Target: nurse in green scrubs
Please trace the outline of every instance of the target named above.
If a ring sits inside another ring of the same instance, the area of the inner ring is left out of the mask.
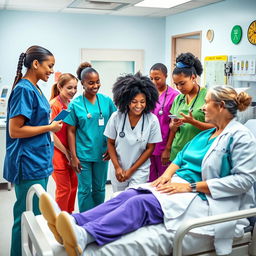
[[[181,94],[176,97],[173,103],[170,111],[171,115],[175,115],[177,117],[173,117],[170,126],[170,131],[168,142],[168,147],[171,148],[170,152],[170,160],[173,161],[179,151],[180,152],[182,150],[186,143],[190,141],[196,135],[201,131],[214,127],[212,124],[205,123],[205,116],[202,110],[202,106],[204,105],[206,93],[207,92],[206,88],[201,88],[197,81],[196,82],[197,76],[201,76],[203,69],[200,60],[190,53],[182,53],[177,57],[176,62],[176,66],[173,71],[172,76],[174,83]]]
[[[81,82],[84,89],[83,95],[76,98],[69,104],[70,115],[64,120],[68,125],[67,134],[68,132],[68,141],[71,153],[71,159],[72,168],[78,173],[78,199],[79,211],[82,212],[90,209],[104,202],[105,196],[105,185],[107,177],[107,173],[109,156],[107,150],[107,139],[103,134],[106,125],[112,113],[116,111],[116,107],[109,97],[97,92],[101,86],[98,72],[90,66],[92,65],[84,61],[79,67],[77,71],[78,78]]]

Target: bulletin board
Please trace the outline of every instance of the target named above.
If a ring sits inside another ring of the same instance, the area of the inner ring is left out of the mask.
[[[224,55],[220,55],[218,56],[206,56],[204,60],[204,76],[205,86],[209,88],[210,87],[217,85],[222,85],[227,84],[227,78],[224,71],[225,67],[225,65],[228,61],[228,56]]]

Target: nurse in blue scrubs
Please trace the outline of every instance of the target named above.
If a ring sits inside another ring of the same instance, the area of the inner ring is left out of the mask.
[[[39,46],[30,46],[25,53],[21,53],[18,64],[17,71],[11,94],[8,102],[6,144],[6,155],[4,165],[4,178],[14,184],[16,199],[13,210],[14,220],[12,231],[11,256],[21,256],[21,218],[22,212],[26,210],[26,198],[27,192],[33,184],[41,184],[46,190],[49,175],[53,172],[52,163],[53,147],[49,132],[56,132],[60,130],[62,126],[62,121],[55,121],[49,124],[50,110],[50,105],[37,84],[39,80],[47,81],[49,77],[53,72],[53,68],[55,61],[54,57],[51,52],[44,48]],[[34,213],[39,214],[38,202],[34,200]],[[23,64],[27,69],[26,74],[22,76],[22,70]]]
[[[103,134],[106,125],[112,113],[116,111],[116,108],[112,100],[108,97],[97,92],[101,86],[98,72],[92,68],[90,63],[84,62],[79,67],[77,71],[78,78],[81,82],[84,89],[83,95],[81,95],[73,100],[69,105],[70,114],[64,119],[68,126],[67,130],[68,134],[68,141],[71,154],[71,161],[72,167],[78,174],[78,199],[79,211],[82,212],[86,211],[104,202],[105,196],[105,187],[107,176],[108,162],[109,158],[107,150],[107,139]]]

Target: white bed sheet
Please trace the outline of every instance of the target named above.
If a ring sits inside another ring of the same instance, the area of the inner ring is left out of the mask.
[[[172,242],[174,237],[174,233],[170,231],[167,231],[163,224],[157,224],[159,225],[154,225],[143,227],[134,232],[127,234],[123,236],[119,239],[103,246],[99,246],[95,243],[88,245],[82,256],[111,256],[120,254],[127,256],[144,256],[171,255],[172,251]],[[193,237],[189,235],[185,237],[183,249],[185,254],[188,253],[193,253],[192,247],[196,253],[200,247],[200,251],[205,251],[213,249],[213,242],[211,237],[200,236],[195,234]],[[42,215],[38,215],[36,219],[44,234],[46,238],[54,252],[54,255],[63,256],[67,256],[64,247],[56,241],[53,235],[49,229],[45,220]]]

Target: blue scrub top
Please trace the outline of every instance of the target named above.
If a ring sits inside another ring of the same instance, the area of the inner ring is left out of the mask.
[[[22,78],[11,93],[8,103],[7,114],[6,145],[6,154],[4,164],[4,178],[12,183],[19,184],[19,180],[28,180],[39,179],[47,177],[50,175],[53,169],[52,165],[53,147],[49,132],[27,138],[20,138],[12,139],[9,135],[9,119],[13,118],[19,115],[23,115],[26,119],[24,125],[31,126],[41,126],[49,124],[50,112],[50,106],[44,95],[40,93],[34,85],[29,81]]]
[[[102,155],[106,152],[107,148],[107,138],[103,134],[107,123],[112,113],[116,111],[116,108],[113,102],[109,97],[99,93],[97,93],[98,98],[93,104],[85,97],[81,95],[74,99],[69,105],[70,114],[65,118],[64,122],[68,124],[76,127],[76,152],[77,156],[80,161],[97,162],[102,160]],[[99,124],[100,114],[100,109],[104,120],[104,124],[102,125]],[[91,114],[91,118],[86,117],[89,112]]]

